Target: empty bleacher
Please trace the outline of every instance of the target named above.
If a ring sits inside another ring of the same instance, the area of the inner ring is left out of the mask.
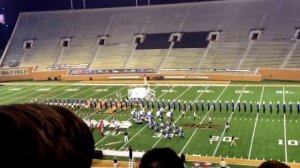
[[[134,44],[132,42],[132,38],[134,37],[127,35],[123,35],[125,36],[112,36],[107,40],[109,40],[107,44],[108,45],[104,45],[98,46],[98,52],[96,52],[92,61],[90,64],[90,69],[122,69],[123,66],[127,58],[130,54],[134,48]]]
[[[291,44],[287,42],[266,42],[256,41],[253,45],[247,56],[243,62],[241,69],[254,69],[259,67],[270,68],[270,67],[275,68],[280,68],[280,66],[291,47]]]
[[[125,67],[125,69],[144,69],[148,68],[157,69],[159,64],[165,55],[166,55],[167,51],[166,49],[149,49],[147,50],[136,50],[134,55],[129,59],[127,64]]]
[[[171,53],[170,54],[166,59],[162,65],[161,67],[162,69],[175,68],[183,69],[192,68],[197,68],[199,60],[202,58],[203,54],[205,51],[205,49],[201,48],[189,48],[185,49],[172,49]]]
[[[59,55],[59,51],[60,51],[59,47],[57,47],[58,40],[40,40],[39,42],[35,43],[33,48],[27,51],[28,52],[24,58],[23,58],[21,66],[38,66],[37,69],[38,70],[47,70],[47,67],[54,64],[56,59]]]
[[[239,62],[242,56],[246,49],[248,43],[244,42],[213,42],[208,52],[208,55],[201,65],[200,64],[199,68],[216,69],[224,69],[229,68],[233,69],[237,68]]]
[[[19,40],[13,40],[12,43],[11,42],[9,49],[8,47],[7,55],[9,55],[10,56],[6,56],[2,58],[3,60],[1,66],[4,67],[9,67],[10,63],[13,62],[20,62],[24,54],[24,50],[22,46],[23,45],[23,41]]]
[[[294,42],[297,43],[295,47],[296,47],[293,53],[292,54],[291,58],[289,59],[286,66],[284,67],[289,68],[300,68],[300,48],[299,41]]]
[[[296,0],[285,1],[281,0],[229,0],[225,1],[219,1],[163,5],[116,8],[67,11],[55,11],[22,13],[10,42],[5,51],[0,63],[2,67],[7,67],[12,62],[19,62],[21,66],[38,66],[37,70],[44,70],[53,65],[71,65],[82,64],[87,65],[91,69],[116,69],[120,68],[133,69],[153,68],[158,70],[162,68],[169,69],[175,68],[184,69],[253,69],[261,67],[284,68],[299,68],[300,58],[300,48],[292,39],[296,29],[299,29],[299,9],[300,1]],[[178,33],[183,35],[181,41],[168,41],[172,33]],[[132,41],[137,34],[145,35],[144,42],[136,44]],[[254,40],[250,38],[251,32],[256,30],[262,31],[260,37]],[[26,40],[34,40],[32,48],[25,50],[23,46]],[[72,40],[67,48],[61,46],[61,41],[64,37]],[[217,32],[221,35],[215,40],[207,39],[210,32]],[[105,36],[108,40],[105,45],[98,45],[98,37]]]
[[[63,48],[63,52],[59,59],[57,60],[56,64],[88,64],[90,61],[93,55],[93,51],[95,47],[96,39],[97,38],[91,39],[87,38],[75,39],[77,38],[73,39],[72,40],[69,47],[67,47]]]

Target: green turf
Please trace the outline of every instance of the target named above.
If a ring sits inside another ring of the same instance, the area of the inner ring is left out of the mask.
[[[121,121],[130,120],[134,125],[128,130],[130,142],[125,144],[123,142],[111,145],[106,145],[113,142],[123,141],[123,134],[116,135],[112,132],[108,133],[105,137],[101,136],[98,131],[94,131],[95,147],[101,149],[113,149],[118,150],[131,145],[135,151],[146,151],[154,147],[170,147],[178,153],[194,155],[252,159],[274,159],[286,162],[300,162],[298,155],[300,152],[300,135],[298,131],[300,127],[299,115],[297,113],[296,104],[299,99],[300,91],[298,87],[269,86],[270,82],[263,86],[252,86],[247,83],[239,83],[239,86],[234,85],[224,86],[178,86],[174,87],[170,86],[152,86],[159,100],[165,99],[187,101],[208,101],[212,102],[213,100],[222,101],[223,107],[223,111],[219,112],[218,104],[215,112],[212,108],[208,110],[206,105],[203,113],[201,110],[196,114],[200,117],[193,121],[192,113],[195,109],[191,112],[188,108],[187,115],[181,119],[181,114],[177,109],[175,112],[175,125],[182,126],[188,124],[207,124],[209,114],[213,119],[213,124],[220,125],[220,129],[202,129],[188,128],[184,127],[185,137],[184,139],[174,136],[171,140],[154,136],[154,131],[144,124],[139,125],[134,123],[130,114],[130,109],[126,111],[121,111],[115,114],[115,119]],[[125,99],[127,92],[127,86],[95,86],[61,85],[37,85],[9,85],[0,87],[0,104],[26,103],[35,98],[41,99],[50,98],[81,98],[85,99],[96,98],[116,98],[116,92],[120,92]],[[236,107],[234,112],[226,112],[225,107],[225,101],[231,102],[231,100],[245,102],[253,102],[254,108],[252,114],[247,106],[247,112],[243,112],[243,105],[240,113]],[[105,113],[101,110],[94,111],[81,109],[74,111],[83,118],[87,118],[90,114],[94,120],[104,119],[111,120],[113,115]],[[287,102],[287,113],[284,115],[281,109],[278,115],[276,112],[275,103],[279,101],[282,108],[282,102]],[[256,102],[267,103],[266,113],[262,113],[262,106],[259,114],[256,111]],[[233,135],[239,138],[236,142],[237,146],[231,147],[229,142],[223,142]],[[226,121],[230,121],[230,128],[228,133],[224,133],[224,125]],[[211,146],[208,139],[210,132],[216,140]],[[273,102],[273,114],[269,113],[268,103]],[[294,108],[292,114],[289,113],[288,103],[292,103]],[[288,83],[280,83],[275,82],[274,84],[290,84]],[[164,92],[169,90],[173,90],[173,92]],[[154,112],[158,111],[155,107]],[[294,82],[295,85],[299,83]]]

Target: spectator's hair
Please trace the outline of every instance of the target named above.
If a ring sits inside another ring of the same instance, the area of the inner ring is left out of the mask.
[[[94,141],[91,132],[85,123],[72,112],[65,108],[56,106],[50,106],[34,104],[26,104],[22,105],[14,105],[0,106],[0,158],[1,164],[10,167],[22,167],[35,168],[39,167],[48,168],[90,168],[94,152]]]
[[[264,162],[257,168],[289,168],[291,167],[281,162],[274,160],[269,160]]]
[[[141,160],[141,164],[140,164],[139,168],[184,168],[184,165],[180,158],[178,156],[172,149],[168,148],[155,148],[145,153]]]

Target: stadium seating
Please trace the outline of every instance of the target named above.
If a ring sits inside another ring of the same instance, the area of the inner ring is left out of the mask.
[[[285,57],[288,53],[291,47],[290,43],[286,42],[263,42],[255,41],[253,45],[243,63],[241,67],[243,69],[252,69],[260,67],[264,67],[267,68],[271,67],[275,68],[279,68]]]
[[[172,49],[171,53],[170,54],[165,60],[162,65],[161,68],[197,68],[199,60],[202,58],[203,54],[205,51],[205,49],[201,48],[191,48],[187,49]]]
[[[69,47],[67,47],[63,48],[63,51],[59,58],[57,60],[56,64],[85,64],[90,62],[92,55],[93,50],[95,47],[95,40],[80,38],[82,39],[75,39],[77,38],[73,39]]]
[[[28,53],[23,57],[21,65],[24,66],[34,66],[38,65],[38,69],[36,70],[46,70],[49,65],[53,65],[55,62],[59,54],[60,50],[55,44],[57,42],[54,40],[43,40],[45,41],[40,41],[37,43],[35,45],[33,49],[27,51]]]
[[[136,50],[134,54],[128,61],[125,67],[125,69],[145,69],[150,68],[157,69],[157,67],[164,56],[166,55],[167,51],[168,50],[162,49],[150,49],[148,50]]]
[[[125,63],[127,58],[129,57],[132,50],[134,50],[135,46],[132,42],[133,37],[131,36],[126,35],[122,36],[113,36],[108,39],[109,41],[107,45],[103,45],[99,46],[98,50],[95,54],[94,57],[90,63],[90,69],[122,69]]]
[[[295,45],[295,49],[293,50],[291,54],[292,54],[285,67],[288,68],[299,68],[300,66],[300,50],[299,41],[296,41],[294,45]]]
[[[236,68],[242,56],[245,51],[247,44],[248,43],[236,42],[213,42],[208,52],[208,56],[206,58],[200,66],[202,68],[217,69],[232,68]]]
[[[254,70],[260,67],[283,68],[299,68],[299,46],[293,37],[297,28],[299,11],[297,7],[300,3],[296,0],[282,2],[278,0],[274,3],[267,0],[246,0],[244,1],[218,1],[198,3],[163,5],[144,7],[133,7],[69,11],[54,11],[30,13],[22,13],[8,46],[0,63],[2,67],[7,67],[13,62],[20,63],[20,66],[38,66],[37,70],[46,70],[48,66],[59,65],[76,65],[87,64],[90,69],[108,69],[129,68],[138,69],[142,68],[165,69],[183,69],[187,68],[194,69],[247,69]],[[31,49],[23,49],[25,40],[34,40]],[[177,41],[169,40],[173,33],[181,34],[182,38]],[[141,42],[134,42],[135,35],[142,35],[146,38]],[[61,45],[64,38],[70,39],[70,43],[66,48]],[[108,37],[105,44],[98,44],[100,36]],[[218,37],[210,40],[210,33],[218,32]],[[256,39],[252,39],[251,34],[256,31],[260,32]]]

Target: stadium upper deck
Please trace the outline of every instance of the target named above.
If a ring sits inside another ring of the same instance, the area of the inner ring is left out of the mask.
[[[52,66],[64,66],[97,69],[129,69],[152,68],[157,70],[168,69],[248,69],[253,70],[259,67],[286,68],[300,68],[300,46],[298,45],[300,37],[300,10],[300,1],[294,0],[287,1],[283,0],[229,0],[184,4],[161,5],[146,7],[132,7],[67,11],[58,11],[23,13],[19,17],[15,30],[0,62],[2,67],[15,66],[38,66],[38,70],[44,70]]]

